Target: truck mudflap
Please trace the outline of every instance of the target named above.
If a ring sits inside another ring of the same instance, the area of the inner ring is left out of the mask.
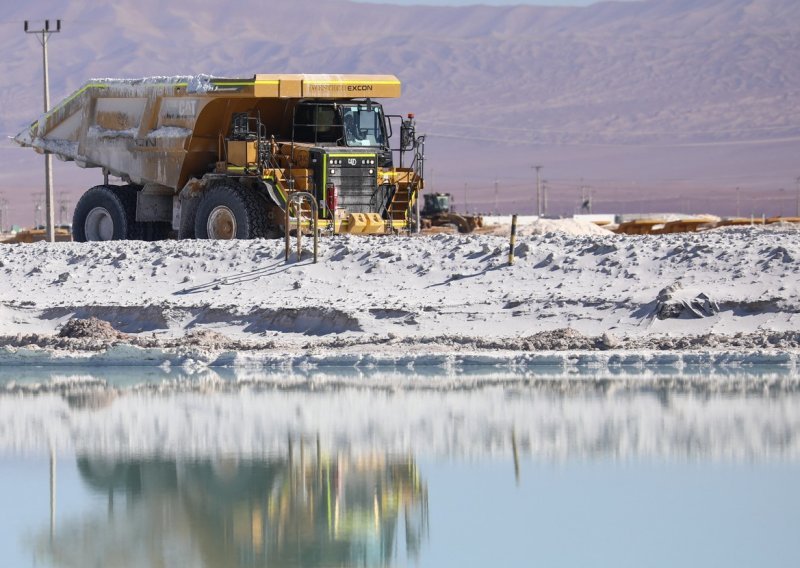
[[[286,195],[278,185],[276,182],[271,179],[263,179],[259,185],[263,186],[263,190],[268,197],[281,211],[285,211],[286,207]]]

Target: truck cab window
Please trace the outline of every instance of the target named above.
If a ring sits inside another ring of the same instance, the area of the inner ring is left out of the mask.
[[[342,106],[343,121],[345,126],[345,137],[347,146],[385,146],[384,121],[381,106],[374,104],[369,105],[363,104]]]
[[[315,143],[335,143],[342,138],[342,127],[337,115],[337,111],[332,105],[304,104],[297,107],[295,113],[294,140],[298,142]]]

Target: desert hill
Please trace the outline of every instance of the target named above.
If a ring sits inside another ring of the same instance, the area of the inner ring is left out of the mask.
[[[665,187],[677,201],[704,191],[713,207],[715,192],[739,185],[752,192],[792,188],[800,146],[800,3],[791,0],[648,0],[640,2],[604,2],[587,7],[483,6],[449,7],[375,5],[336,0],[299,0],[289,3],[242,0],[221,11],[218,2],[166,3],[153,0],[127,0],[109,5],[53,0],[33,6],[6,6],[1,28],[0,133],[11,136],[41,112],[41,55],[37,41],[22,34],[23,19],[62,18],[64,30],[51,41],[51,94],[55,103],[91,77],[187,74],[250,75],[256,72],[390,72],[404,81],[404,96],[391,110],[417,113],[421,128],[429,133],[429,165],[437,188],[461,191],[465,182],[474,206],[492,202],[482,189],[497,177],[505,189],[500,205],[521,208],[530,187],[530,164],[543,162],[555,192],[551,207],[572,207],[574,187],[583,177],[605,191],[608,207],[630,202],[623,192]],[[39,186],[39,159],[4,146],[0,151],[3,167],[0,192],[32,190]],[[64,188],[78,192],[88,178],[64,165],[57,172]],[[478,166],[465,173],[464,162]]]

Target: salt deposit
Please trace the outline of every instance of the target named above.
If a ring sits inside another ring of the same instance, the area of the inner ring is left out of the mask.
[[[541,218],[533,216],[520,216],[517,222],[517,236],[543,235],[549,233],[562,233],[575,236],[582,235],[609,235],[614,233],[588,220],[574,218],[556,219]],[[510,232],[510,217],[489,216],[484,218],[484,228],[479,232],[483,234],[506,235]]]
[[[592,222],[581,219],[568,218],[562,219],[554,219],[530,217],[518,218],[517,227],[518,236],[543,235],[549,233],[561,233],[574,236],[583,235],[610,235],[612,232]],[[508,234],[510,229],[510,219],[506,217],[490,217],[484,219],[484,227],[483,234],[504,235]]]
[[[792,366],[798,355],[800,319],[800,244],[793,229],[745,227],[704,233],[649,236],[547,233],[519,237],[513,266],[507,265],[508,238],[492,235],[438,235],[427,237],[332,237],[321,240],[319,263],[313,264],[308,254],[285,263],[282,241],[184,241],[32,244],[0,247],[0,271],[5,285],[0,291],[0,358],[5,364],[24,361],[155,363],[166,360],[176,364],[270,364],[283,359],[296,363],[375,364],[462,364],[507,361],[528,364],[550,360],[562,365],[576,359],[569,352],[594,353],[588,358],[603,366],[614,361],[608,353],[638,351],[638,365],[657,360],[662,350],[710,350],[707,358],[742,361],[775,357]],[[56,337],[69,320],[92,318],[109,323],[112,332],[91,326],[98,334]]]

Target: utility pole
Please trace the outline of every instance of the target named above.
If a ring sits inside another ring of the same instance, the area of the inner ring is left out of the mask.
[[[542,213],[541,186],[540,177],[540,172],[543,167],[544,166],[538,165],[533,166],[536,172],[536,215],[540,217]]]
[[[50,543],[53,544],[55,533],[56,511],[56,500],[57,480],[55,448],[51,445],[50,450],[49,470],[50,476],[50,497],[49,501],[50,507]]]
[[[8,226],[8,201],[5,197],[4,194],[0,193],[0,234],[7,230]]]
[[[736,216],[739,217],[741,216],[740,209],[740,187],[736,187]]]
[[[464,184],[464,213],[467,214],[468,212],[468,205],[467,194],[468,184],[466,181]]]
[[[44,98],[44,110],[45,114],[50,111],[49,79],[47,47],[49,38],[52,33],[58,33],[61,29],[61,19],[56,20],[56,29],[50,29],[50,20],[45,20],[45,25],[43,29],[37,30],[33,30],[29,29],[29,23],[26,19],[24,22],[24,32],[30,34],[35,34],[43,49]],[[54,201],[52,177],[52,156],[49,152],[45,152],[45,173],[46,207],[46,229],[47,239],[50,243],[55,241],[54,218]]]
[[[497,179],[495,179],[494,184],[494,209],[493,214],[496,215],[498,214],[498,183]]]
[[[548,189],[547,184],[548,184],[547,180],[542,180],[542,215],[545,216],[547,215],[548,205]]]
[[[796,216],[800,218],[800,177],[799,175],[796,179],[797,189],[796,210]]]

